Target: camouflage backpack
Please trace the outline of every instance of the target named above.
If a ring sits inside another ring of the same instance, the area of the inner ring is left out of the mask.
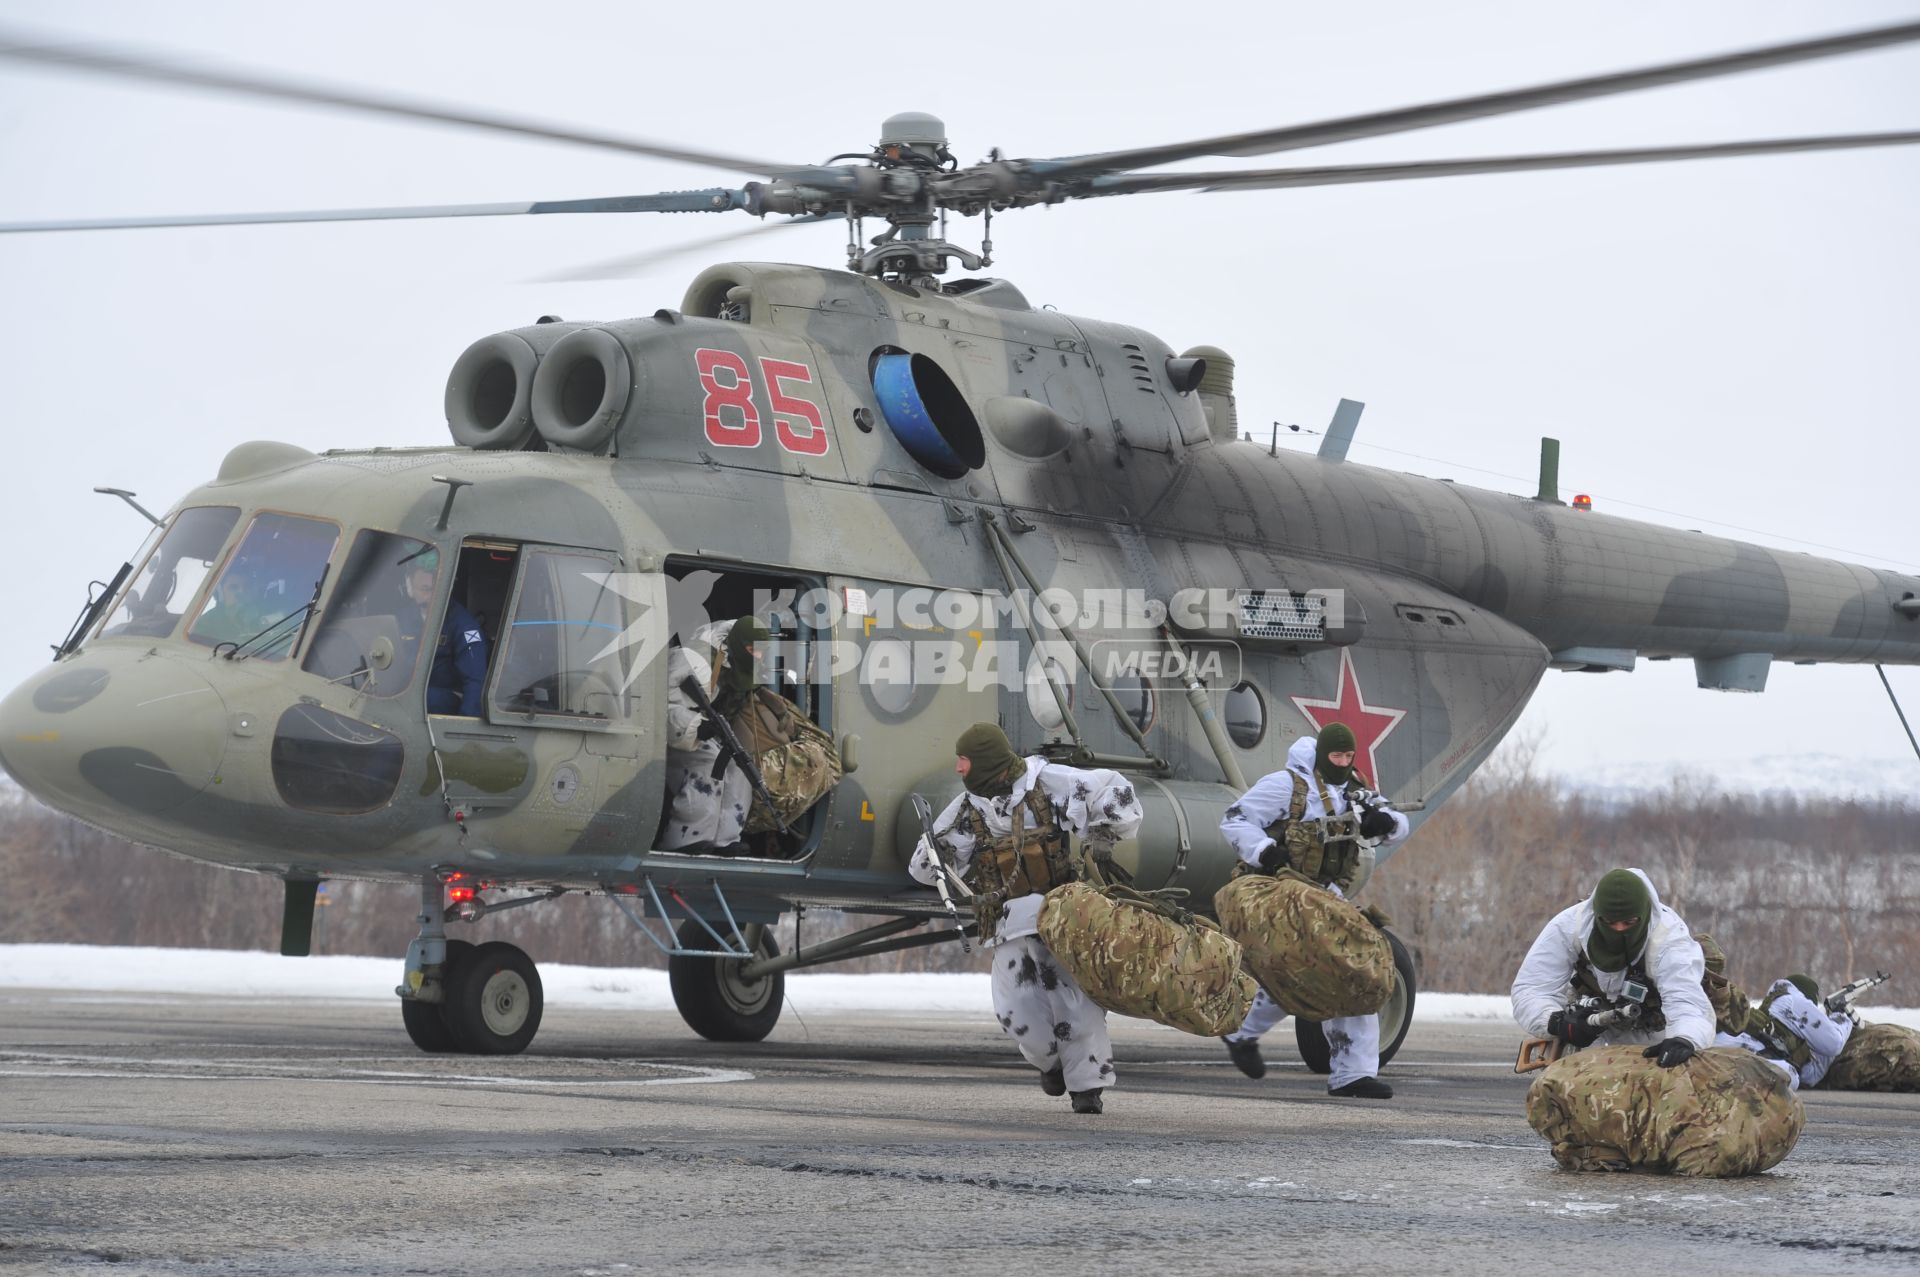
[[[778,803],[780,818],[789,824],[812,807],[837,785],[843,774],[839,752],[830,734],[806,717],[793,703],[765,688],[758,688],[732,719],[730,724]],[[778,827],[764,801],[755,797],[743,832],[756,835]]]
[[[1744,992],[1726,975],[1727,959],[1723,951],[1708,933],[1695,931],[1692,938],[1701,946],[1705,960],[1705,971],[1702,981],[1703,988],[1715,1013],[1717,1031],[1737,1035],[1746,1030],[1751,1005]]]
[[[1071,863],[1068,837],[1059,824],[1052,803],[1037,783],[1012,811],[1012,830],[999,838],[990,833],[983,814],[971,799],[962,803],[974,842],[973,857],[965,878],[975,894],[973,904],[980,937],[984,942],[994,934],[1002,908],[1008,901],[1025,895],[1046,893],[1079,877]]]

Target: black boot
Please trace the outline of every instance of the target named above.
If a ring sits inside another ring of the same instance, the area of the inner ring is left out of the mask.
[[[1391,1086],[1374,1077],[1364,1077],[1337,1088],[1329,1087],[1329,1096],[1361,1098],[1384,1099],[1392,1098],[1393,1092]]]
[[[1096,1088],[1086,1091],[1076,1091],[1071,1094],[1073,1112],[1081,1114],[1099,1114],[1103,1113],[1102,1088]]]
[[[1232,1061],[1248,1078],[1259,1079],[1265,1076],[1267,1068],[1262,1056],[1257,1038],[1238,1042],[1224,1035],[1221,1040],[1226,1046]]]
[[[1066,1094],[1066,1086],[1062,1068],[1057,1066],[1040,1074],[1040,1085],[1045,1094],[1056,1097]]]

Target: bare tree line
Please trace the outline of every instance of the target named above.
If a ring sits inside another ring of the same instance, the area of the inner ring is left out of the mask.
[[[1502,993],[1527,947],[1549,916],[1588,894],[1601,872],[1620,865],[1645,868],[1668,903],[1727,950],[1735,978],[1750,989],[1801,969],[1832,985],[1878,966],[1896,974],[1877,1000],[1920,1002],[1920,813],[1910,804],[1724,794],[1702,779],[1681,776],[1668,789],[1625,804],[1596,804],[1538,772],[1524,746],[1484,769],[1377,872],[1364,897],[1388,910],[1419,966],[1423,989]],[[278,950],[282,887],[275,878],[220,869],[127,842],[56,813],[10,787],[0,793],[0,941]],[[606,898],[572,895],[454,929],[459,936],[512,941],[542,961],[625,967],[661,967],[666,960]],[[402,956],[414,930],[418,889],[398,883],[332,882],[315,920],[315,953]],[[944,943],[833,966],[836,971],[968,971],[981,966],[980,956]],[[799,919],[787,914],[778,931],[783,951],[792,949],[796,921],[809,944],[878,920],[812,909]]]

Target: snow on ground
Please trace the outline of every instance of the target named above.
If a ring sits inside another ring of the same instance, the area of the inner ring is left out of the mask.
[[[403,972],[398,958],[320,956],[294,959],[264,952],[59,945],[0,945],[0,987],[96,993],[204,994],[246,998],[375,1001],[390,999]],[[787,1000],[803,1015],[812,1011],[992,1014],[986,974],[840,974],[792,973],[786,981]],[[542,964],[539,969],[547,1005],[613,1010],[671,1010],[673,1005],[664,970]],[[1420,992],[1416,1000],[1416,1020],[1507,1023],[1510,1010],[1506,996]],[[1920,1028],[1920,1009],[1872,1007],[1869,1019]]]

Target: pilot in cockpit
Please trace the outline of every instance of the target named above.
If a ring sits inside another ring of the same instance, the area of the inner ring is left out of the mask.
[[[487,650],[484,634],[478,621],[456,597],[449,601],[435,647],[428,688],[429,713],[478,717],[481,711],[482,694],[487,668]],[[422,625],[434,599],[439,561],[437,552],[429,547],[408,561],[404,589],[409,599],[420,609]]]

